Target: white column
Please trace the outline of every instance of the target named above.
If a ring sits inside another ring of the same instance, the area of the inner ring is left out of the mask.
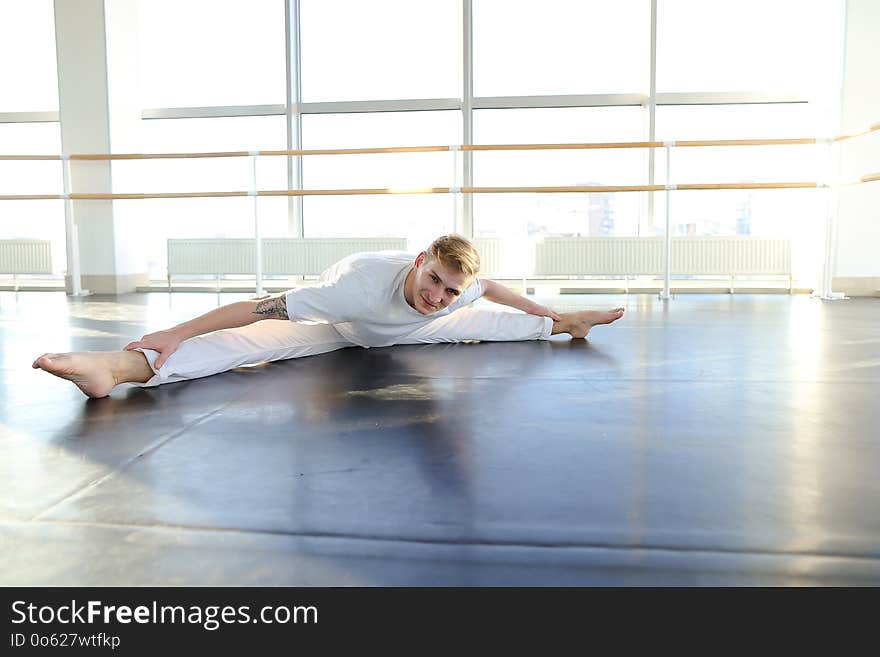
[[[138,49],[136,0],[55,0],[55,20],[62,150],[66,154],[128,152],[139,151],[140,104],[138,90]],[[134,205],[114,207],[114,201],[74,201],[73,206],[78,238],[82,286],[96,293],[116,294],[133,291],[136,287],[147,283],[147,267],[137,224],[140,208]],[[113,191],[111,162],[71,161],[71,193],[109,193]],[[137,201],[120,201],[115,204],[136,204]],[[72,288],[68,276],[68,292]]]
[[[836,211],[836,228],[830,237],[836,244],[831,259],[830,281],[842,292],[855,296],[876,296],[880,290],[880,260],[877,256],[880,239],[880,182],[875,181],[841,188],[838,195],[839,203],[832,206],[832,211]],[[880,41],[877,36],[880,25],[880,5],[874,0],[848,0],[845,24],[845,63],[842,75],[841,131],[845,133],[859,132],[880,121],[880,88],[877,65],[880,60]],[[880,171],[880,131],[845,141],[839,145],[840,168],[837,174],[847,181]],[[829,282],[825,291],[833,296]]]

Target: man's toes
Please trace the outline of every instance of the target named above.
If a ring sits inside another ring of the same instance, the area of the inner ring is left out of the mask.
[[[63,354],[51,353],[47,353],[37,359],[34,364],[34,368],[39,368],[51,373],[55,371],[61,366],[60,361],[63,361]]]

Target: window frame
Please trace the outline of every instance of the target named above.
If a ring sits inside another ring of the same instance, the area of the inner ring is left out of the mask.
[[[142,108],[141,119],[206,118],[280,115],[287,117],[286,145],[289,150],[300,149],[302,144],[302,116],[309,114],[339,114],[352,113],[453,110],[463,112],[461,145],[473,144],[473,111],[479,109],[641,106],[645,111],[645,141],[655,141],[656,107],[667,105],[724,105],[794,103],[810,103],[809,98],[789,92],[772,93],[742,92],[656,93],[657,22],[658,0],[644,0],[645,10],[650,10],[650,50],[649,72],[650,88],[648,93],[482,97],[473,96],[473,0],[461,0],[463,84],[461,98],[425,98],[359,101],[301,102],[301,37],[300,0],[276,0],[285,4],[286,104],[195,107]],[[0,123],[60,121],[60,112],[0,112]],[[292,237],[303,237],[303,218],[302,197],[290,197],[287,205]],[[473,204],[469,195],[464,195],[456,229],[468,236],[473,236]],[[654,230],[653,194],[648,193],[639,222],[640,232],[649,236]],[[302,158],[287,157],[288,188],[302,189]],[[469,151],[461,154],[461,185],[470,186],[473,180],[473,158]],[[655,149],[648,149],[646,157],[646,184],[655,185]]]

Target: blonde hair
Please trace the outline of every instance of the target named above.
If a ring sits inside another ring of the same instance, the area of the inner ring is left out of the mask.
[[[468,240],[459,234],[448,234],[435,239],[426,251],[427,257],[437,261],[445,266],[454,268],[469,277],[476,277],[480,268],[480,258],[475,246]]]

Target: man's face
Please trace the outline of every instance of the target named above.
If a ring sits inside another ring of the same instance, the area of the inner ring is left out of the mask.
[[[412,289],[412,300],[414,308],[419,312],[426,315],[433,314],[445,308],[455,301],[466,288],[473,283],[473,278],[453,269],[448,268],[438,261],[428,258],[424,252],[416,258]]]

